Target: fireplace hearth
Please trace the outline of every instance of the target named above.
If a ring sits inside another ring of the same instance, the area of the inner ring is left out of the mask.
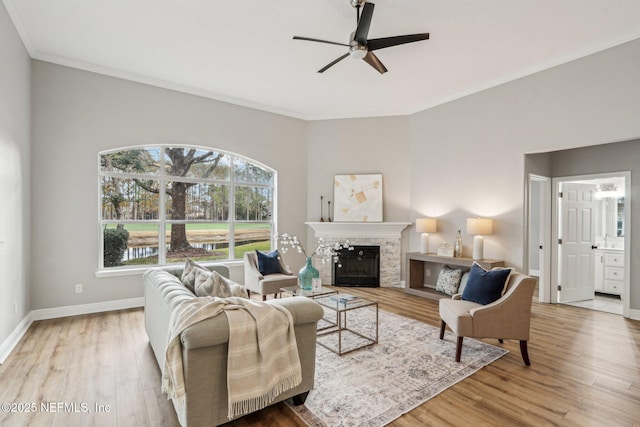
[[[359,246],[353,246],[353,250],[343,249],[339,250],[339,262],[333,264],[333,276],[332,284],[337,286],[358,287],[380,287],[380,246],[368,245],[361,245]]]

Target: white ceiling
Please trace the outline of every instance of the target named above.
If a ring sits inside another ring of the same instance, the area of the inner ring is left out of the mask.
[[[640,0],[376,0],[369,38],[429,32],[430,40],[375,51],[390,72],[381,75],[363,61],[347,58],[323,74],[315,72],[346,52],[346,47],[292,40],[294,35],[325,39],[346,43],[355,26],[355,11],[347,0],[280,0],[274,1],[192,0],[3,0],[30,54],[34,58],[142,82],[309,120],[410,114],[640,37]]]

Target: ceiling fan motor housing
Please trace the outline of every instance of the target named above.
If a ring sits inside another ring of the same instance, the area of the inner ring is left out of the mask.
[[[357,59],[363,59],[366,55],[368,51],[366,45],[359,42],[354,39],[355,35],[355,31],[351,33],[349,45],[349,53],[352,58]]]

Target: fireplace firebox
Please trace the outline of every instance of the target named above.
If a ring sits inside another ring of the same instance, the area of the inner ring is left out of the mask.
[[[368,246],[353,246],[353,251],[345,248],[338,251],[339,255],[339,262],[333,264],[333,276],[332,284],[338,286],[363,287],[380,287],[380,246],[366,245]]]

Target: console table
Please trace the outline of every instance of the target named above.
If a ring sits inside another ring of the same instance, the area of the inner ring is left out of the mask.
[[[405,285],[405,292],[422,297],[437,300],[444,297],[450,298],[449,295],[436,291],[436,284],[439,273],[443,266],[459,267],[465,270],[469,270],[474,261],[487,270],[497,267],[504,267],[504,261],[484,259],[475,261],[471,258],[463,257],[449,257],[441,256],[431,253],[410,252],[405,255],[409,265],[409,278]]]

